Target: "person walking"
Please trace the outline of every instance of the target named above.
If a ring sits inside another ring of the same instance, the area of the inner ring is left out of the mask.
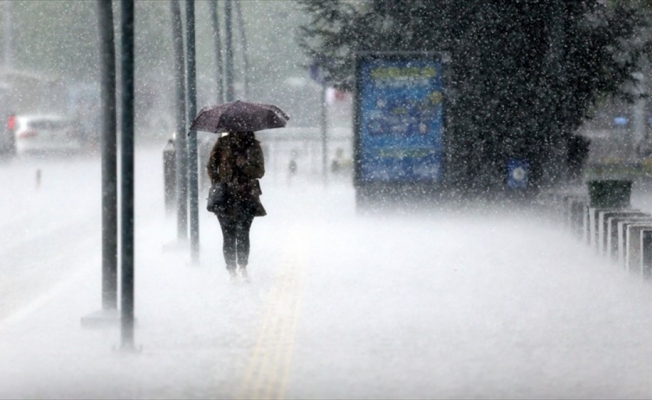
[[[223,234],[223,253],[230,280],[235,280],[239,275],[243,280],[248,281],[247,267],[250,249],[250,230],[254,217],[265,216],[266,212],[260,200],[261,190],[259,180],[265,173],[263,153],[259,142],[252,131],[244,132],[229,131],[217,140],[211,151],[207,167],[208,176],[213,185],[219,182],[224,183],[226,187],[226,194],[223,206],[215,212]]]

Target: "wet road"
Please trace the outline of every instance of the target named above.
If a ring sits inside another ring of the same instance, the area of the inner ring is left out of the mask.
[[[23,160],[0,168],[1,182],[9,182],[13,196],[3,195],[1,226],[13,235],[2,244],[2,275],[3,314],[0,319],[0,397],[241,398],[355,398],[512,397],[525,398],[652,397],[651,373],[652,287],[598,256],[554,223],[539,218],[536,213],[508,208],[440,208],[418,212],[394,212],[360,215],[355,212],[353,190],[344,179],[327,185],[303,180],[263,178],[263,201],[270,215],[253,222],[250,284],[228,283],[221,256],[219,227],[213,216],[201,211],[201,265],[191,265],[188,249],[177,245],[175,219],[164,217],[160,157],[157,148],[137,152],[136,227],[136,340],[143,352],[130,356],[111,349],[120,345],[118,330],[88,330],[80,328],[79,318],[99,308],[99,184],[99,159],[44,162],[40,189],[33,184],[36,165]],[[647,205],[647,195],[638,193],[634,201]]]

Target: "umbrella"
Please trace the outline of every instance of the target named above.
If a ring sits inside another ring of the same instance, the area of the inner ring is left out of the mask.
[[[205,107],[200,111],[189,129],[217,133],[230,131],[237,132],[256,131],[265,129],[280,128],[285,126],[289,118],[281,109],[273,105],[244,102],[238,100],[228,103]]]

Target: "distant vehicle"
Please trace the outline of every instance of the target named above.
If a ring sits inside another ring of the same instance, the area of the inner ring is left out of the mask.
[[[15,144],[17,154],[54,152],[52,153],[71,153],[79,151],[82,147],[78,130],[72,120],[59,115],[18,115],[15,121]]]

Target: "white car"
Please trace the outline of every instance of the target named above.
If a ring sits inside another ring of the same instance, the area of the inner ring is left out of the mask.
[[[81,141],[78,133],[72,120],[58,115],[20,115],[16,117],[15,136],[15,143],[17,154],[33,153],[62,152],[68,153],[75,152],[81,149]]]

